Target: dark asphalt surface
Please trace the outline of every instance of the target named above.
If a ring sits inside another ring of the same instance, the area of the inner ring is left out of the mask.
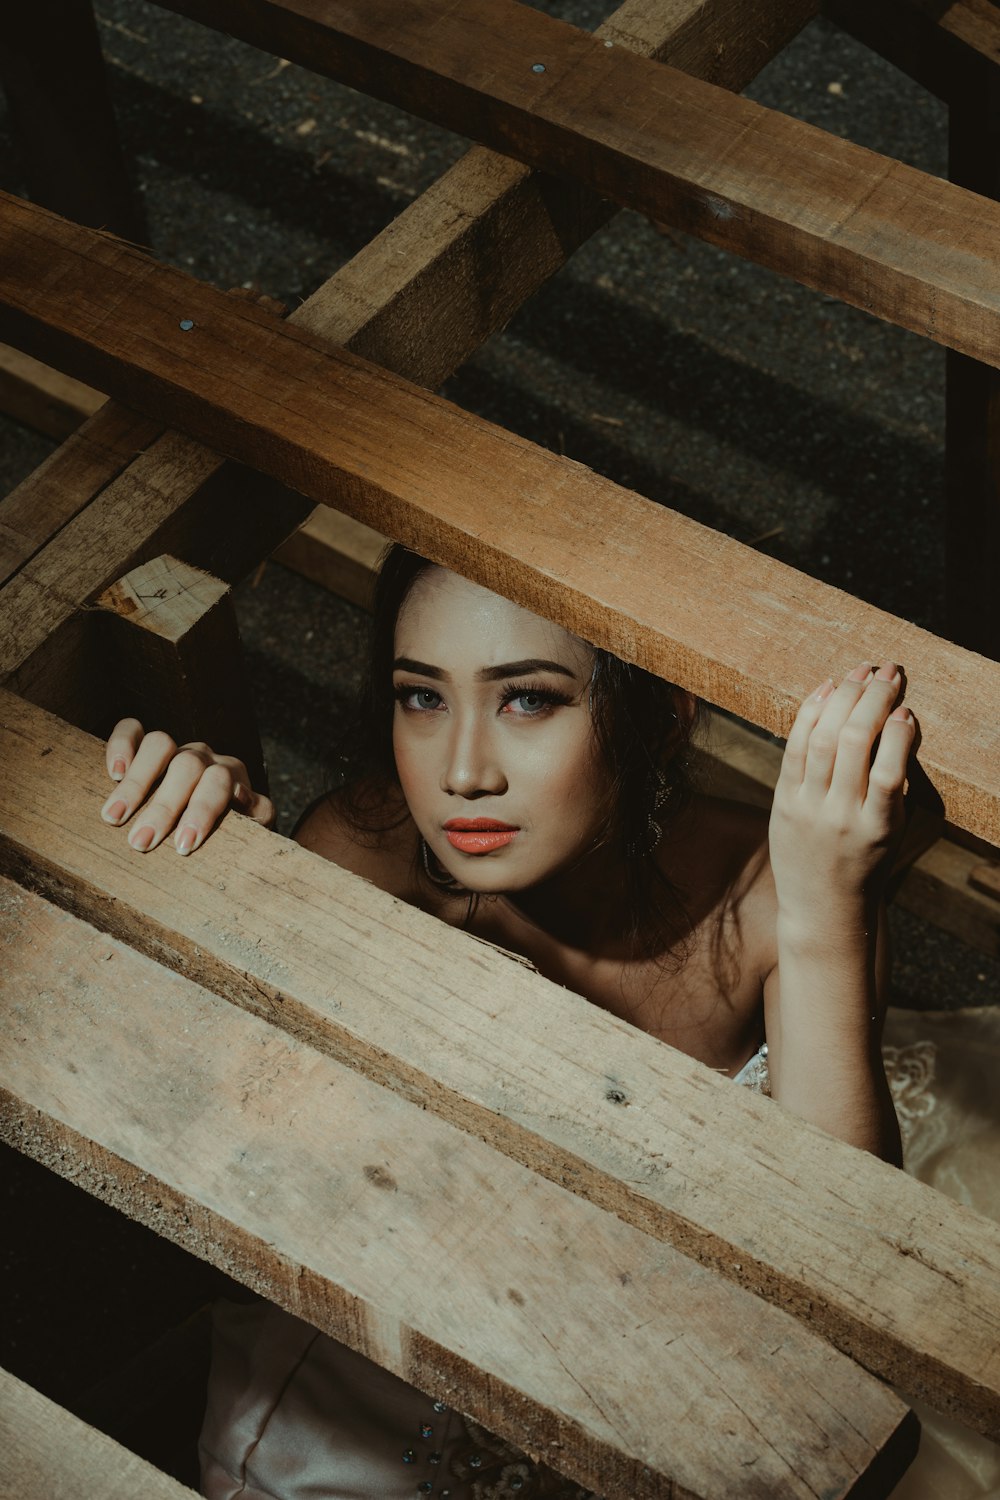
[[[622,213],[443,388],[452,400],[814,575],[944,635],[943,351],[925,341],[679,234],[661,232],[636,214]],[[137,0],[98,0],[97,12],[120,129],[157,256],[221,287],[253,286],[293,307],[372,237],[462,152],[463,142],[441,130]],[[274,564],[239,590],[239,608],[283,828],[336,771],[335,749],[356,683],[360,621],[354,611]],[[747,90],[757,100],[937,174],[946,170],[946,119],[936,101],[825,22],[816,21]],[[895,1000],[912,1006],[949,1007],[1000,1000],[1000,966],[897,911]],[[42,1316],[20,1303],[9,1323],[7,1363],[66,1401],[86,1383],[95,1355],[85,1321],[77,1326],[57,1284]],[[184,1258],[139,1236],[124,1239],[114,1278],[146,1288],[147,1322],[190,1300]],[[99,1225],[107,1243],[116,1239],[119,1220],[86,1200],[53,1208],[44,1183],[18,1181],[17,1222]],[[51,444],[0,419],[0,476],[7,490],[44,457]],[[24,190],[16,149],[0,118],[0,187]],[[613,8],[583,0],[540,7],[589,28]],[[111,1300],[105,1326],[115,1352],[142,1344],[149,1330],[115,1328]],[[112,1295],[101,1281],[87,1298],[99,1310]],[[24,1258],[37,1263],[45,1240],[24,1240]],[[149,1295],[151,1256],[165,1265]]]

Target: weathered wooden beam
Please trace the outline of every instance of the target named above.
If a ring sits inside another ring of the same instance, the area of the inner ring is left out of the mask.
[[[994,272],[995,247],[1000,237],[1000,208],[931,176],[591,36],[513,0],[370,0],[363,7],[334,0],[158,0],[167,8],[205,22],[548,171],[575,178],[603,196],[743,255],[865,310],[986,362],[1000,361],[1000,294]]]
[[[110,720],[130,715],[167,731],[179,744],[202,739],[243,760],[254,788],[267,793],[267,776],[232,596],[227,584],[170,556],[161,556],[134,569],[97,597],[96,608],[104,693],[109,700]]]
[[[93,414],[106,400],[103,394],[36,361],[16,350],[0,346],[0,411],[17,422],[61,441],[74,432],[85,418]]]
[[[955,640],[995,659],[1000,657],[1000,370],[950,350],[947,356],[946,396],[947,486],[947,582],[948,634]],[[996,56],[992,68],[981,70],[949,104],[949,178],[967,188],[1000,203],[1000,9],[992,8]]]
[[[988,0],[955,0],[944,8],[934,0],[828,0],[823,9],[828,16],[945,100],[949,109],[949,178],[956,184],[995,201],[1000,200],[1000,10]],[[991,365],[949,350],[947,368],[948,631],[950,638],[994,658],[1000,657],[1000,605],[995,584],[1000,572],[1000,377]]]
[[[144,1500],[195,1500],[195,1493],[7,1372],[0,1370],[0,1493],[17,1500],[104,1500],[133,1500],[140,1494]]]
[[[905,667],[922,731],[922,759],[952,823],[1000,844],[1000,667],[614,485],[572,461],[552,455],[291,326],[148,259],[128,246],[8,198],[3,209],[0,323],[8,338],[113,390],[226,452],[410,545],[600,645],[769,730],[786,733],[799,701],[820,680],[861,660],[891,657]],[[9,672],[54,627],[51,598],[75,594],[60,572],[44,586],[28,567],[5,590],[0,670]],[[71,550],[60,568],[79,568],[79,549]]]
[[[505,158],[476,147],[291,315],[291,320],[427,386],[436,386],[501,325],[613,210],[578,186],[545,177]],[[0,505],[0,540],[13,528],[8,574],[38,550],[36,517],[68,519],[94,494],[102,501],[58,547],[35,582],[47,595],[53,629],[77,605],[135,564],[166,550],[232,580],[246,561],[247,503],[252,496],[257,518],[266,504],[273,529],[271,547],[303,518],[299,501],[272,484],[264,496],[259,480],[207,460],[198,445],[175,434],[150,447],[134,472],[85,475],[74,446],[54,458]],[[627,0],[600,29],[608,40],[670,61],[731,87],[742,87],[816,9],[811,0],[779,5],[729,0]],[[79,436],[80,444],[117,450],[116,417],[110,413]],[[203,541],[221,526],[231,539],[225,555]],[[188,465],[193,489],[186,497],[178,488],[178,465]],[[65,570],[86,555],[92,561],[84,576],[74,571],[70,592]],[[244,514],[233,512],[234,489]]]
[[[12,884],[0,881],[0,930],[13,983],[5,988],[0,1124],[7,1139],[405,1377],[609,1497],[681,1496],[744,1500],[749,1469],[756,1492],[769,1497],[882,1496],[913,1454],[917,1424],[896,1397],[781,1312],[467,1135]]]
[[[10,579],[99,494],[155,439],[163,426],[113,403],[104,405],[0,503],[0,585]],[[82,603],[86,595],[72,603]]]
[[[989,1433],[1000,1420],[1000,1228],[874,1158],[831,1138],[516,962],[243,818],[229,816],[194,860],[181,861],[170,847],[141,857],[97,816],[108,789],[99,743],[9,695],[3,695],[0,752],[9,770],[0,784],[0,867],[81,916],[564,1186],[791,1312],[868,1368]]]

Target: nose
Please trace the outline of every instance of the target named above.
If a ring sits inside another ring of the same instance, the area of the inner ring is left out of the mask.
[[[477,717],[470,715],[455,719],[449,738],[446,760],[442,771],[441,786],[444,792],[471,800],[490,795],[501,795],[507,790],[507,780],[501,765],[494,739],[488,727]]]

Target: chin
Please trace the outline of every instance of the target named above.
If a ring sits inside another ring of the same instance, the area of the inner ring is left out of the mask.
[[[449,847],[445,855],[433,850],[438,863],[463,889],[476,894],[498,895],[525,889],[544,878],[544,874],[530,873],[518,869],[518,863],[492,854],[462,857]]]

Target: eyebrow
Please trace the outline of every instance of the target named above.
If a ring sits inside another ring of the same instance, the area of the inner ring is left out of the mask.
[[[484,668],[475,674],[478,681],[498,681],[539,672],[551,672],[574,679],[577,674],[563,664],[548,659],[531,658]],[[447,680],[448,674],[438,667],[401,656],[394,661],[392,670],[407,671],[436,680]]]

